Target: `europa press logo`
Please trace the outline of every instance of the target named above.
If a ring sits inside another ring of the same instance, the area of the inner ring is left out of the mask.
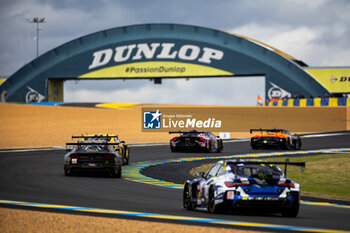
[[[161,111],[160,113],[158,108],[157,111],[144,111],[143,114],[143,128],[146,129],[160,129],[161,127]]]

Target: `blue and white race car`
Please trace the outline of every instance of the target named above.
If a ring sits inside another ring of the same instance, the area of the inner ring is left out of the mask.
[[[282,213],[283,216],[292,217],[297,217],[299,210],[299,199],[300,185],[285,176],[288,165],[301,166],[302,172],[305,167],[305,162],[295,163],[289,162],[288,158],[285,162],[271,162],[263,161],[237,160],[230,160],[218,161],[209,169],[207,173],[196,173],[199,178],[191,180],[187,180],[184,185],[183,200],[183,206],[188,210],[192,210],[196,208],[206,208],[208,212],[213,213],[221,212],[234,213],[240,210],[264,211],[270,213]],[[276,164],[286,165],[284,173]]]

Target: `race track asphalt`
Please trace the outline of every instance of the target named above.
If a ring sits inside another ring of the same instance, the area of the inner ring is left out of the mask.
[[[8,200],[67,205],[117,210],[136,211],[142,212],[218,219],[297,226],[350,231],[350,208],[343,208],[309,205],[302,204],[297,218],[286,218],[275,215],[212,215],[202,211],[187,211],[182,208],[182,190],[145,184],[121,179],[110,178],[96,175],[65,177],[63,173],[63,157],[66,151],[60,150],[50,151],[8,152],[0,152],[0,199]],[[218,154],[186,153],[171,153],[168,145],[158,146],[133,147],[131,151],[131,163],[143,161],[160,160],[190,157],[228,155],[260,152],[255,150],[251,150],[247,141],[225,143],[224,152]],[[303,149],[307,150],[312,149],[350,148],[350,134],[334,136],[303,138]],[[185,169],[179,165],[170,169],[165,166],[159,166],[154,172],[150,171],[150,175],[165,180],[173,179],[179,183],[189,177]],[[187,169],[196,164],[186,164]]]

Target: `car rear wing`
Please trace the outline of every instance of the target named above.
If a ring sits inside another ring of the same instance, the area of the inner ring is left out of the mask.
[[[77,136],[72,136],[72,139],[80,139],[78,138],[85,139],[97,138],[100,139],[106,139],[108,140],[112,138],[118,138],[118,135],[110,135],[106,134],[108,135],[87,135],[83,136],[85,135]],[[125,141],[120,141],[120,143],[125,143]]]
[[[278,132],[285,130],[283,129],[275,129],[277,128],[271,129],[264,129],[261,128],[257,129],[250,129],[250,134],[252,134],[252,132],[256,131],[260,131],[262,134],[263,131]]]
[[[209,131],[170,131],[167,133],[172,134],[177,134],[192,133],[205,133]],[[222,141],[226,141],[233,140],[233,138],[228,138],[230,139],[221,139]],[[217,136],[215,137],[219,138],[221,137]]]
[[[204,133],[208,131],[199,131],[193,130],[195,131],[170,131],[167,133],[172,134],[176,134],[191,133]]]
[[[284,172],[285,176],[287,176],[287,166],[300,166],[301,170],[301,172],[303,172],[305,168],[305,162],[290,162],[287,158],[285,162],[267,161],[242,161],[238,160],[234,162],[229,162],[229,164],[255,164],[257,165],[266,164],[281,165],[285,165]],[[235,168],[234,174],[235,172],[235,176],[237,176],[237,165]]]
[[[70,146],[78,146],[91,145],[104,146],[108,146],[119,145],[119,143],[102,142],[93,142],[89,141],[91,142],[78,142],[70,143],[66,143],[66,151],[71,151],[73,147],[67,147]]]
[[[172,134],[182,134],[187,132],[184,131],[170,131],[167,133]]]
[[[118,145],[121,143],[117,143],[103,142],[76,142],[74,143],[66,143],[66,145]]]
[[[115,137],[117,137],[117,135],[110,135],[106,134],[108,135],[87,135],[83,136],[85,135],[77,136],[72,136],[72,139],[76,139],[83,138],[83,139],[88,138],[92,138],[107,139]]]

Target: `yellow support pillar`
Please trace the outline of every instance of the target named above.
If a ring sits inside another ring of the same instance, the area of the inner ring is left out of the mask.
[[[63,102],[64,95],[63,91],[64,92],[63,84],[64,80],[62,79],[49,79],[48,82],[48,92],[49,90],[48,97],[48,101],[51,102]]]
[[[321,98],[314,98],[314,107],[320,107],[321,105]]]

